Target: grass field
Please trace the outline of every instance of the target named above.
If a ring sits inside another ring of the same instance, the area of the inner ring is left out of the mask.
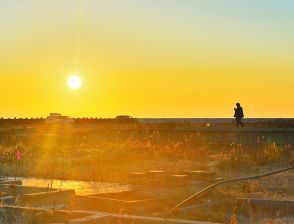
[[[56,126],[39,127],[33,131],[16,133],[2,133],[2,143],[0,147],[1,175],[18,176],[28,176],[48,178],[121,182],[127,182],[128,172],[154,170],[164,170],[176,172],[186,170],[212,170],[217,172],[219,176],[224,178],[257,173],[275,168],[288,166],[292,163],[293,151],[293,146],[285,140],[282,144],[268,141],[267,137],[255,135],[250,137],[250,144],[245,144],[244,141],[236,142],[240,138],[235,138],[221,142],[217,137],[222,136],[221,132],[211,135],[199,132],[170,132],[159,130],[152,130],[144,128],[136,129],[130,127],[118,130],[111,127],[101,129],[85,126],[77,128],[73,126],[64,128]],[[251,183],[247,185],[248,191],[258,187]],[[17,161],[17,150],[21,155],[21,159]],[[261,187],[261,192],[266,190]]]

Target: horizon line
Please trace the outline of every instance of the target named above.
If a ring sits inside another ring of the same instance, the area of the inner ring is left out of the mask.
[[[236,119],[233,117],[133,117],[131,118],[140,119]],[[245,117],[242,119],[294,119],[294,117]],[[48,117],[44,117],[40,116],[42,117],[0,117],[0,119],[4,120],[7,119],[45,119]],[[69,118],[76,119],[114,119],[117,117],[91,117],[87,116],[83,117],[72,117],[68,116]],[[118,116],[120,116],[119,114]]]

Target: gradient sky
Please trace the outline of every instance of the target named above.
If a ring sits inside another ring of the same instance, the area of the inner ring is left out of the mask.
[[[112,117],[123,113],[137,117],[232,117],[234,104],[238,101],[243,105],[246,117],[294,117],[293,101],[294,97],[294,1],[290,0],[149,0],[52,0],[45,1],[34,0],[0,0],[0,77],[1,117],[44,117],[50,112],[59,112],[63,114],[78,117]],[[83,87],[76,91],[70,90],[65,83],[70,74],[80,75],[83,80]]]

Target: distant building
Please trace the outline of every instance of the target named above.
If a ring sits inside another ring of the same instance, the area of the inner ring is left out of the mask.
[[[69,124],[74,123],[74,119],[73,119],[68,116],[63,116],[59,113],[50,113],[47,117],[45,121],[47,123],[56,123]]]

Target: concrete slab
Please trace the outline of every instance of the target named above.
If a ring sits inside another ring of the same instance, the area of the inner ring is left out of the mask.
[[[0,184],[9,184],[18,185],[22,185],[22,181],[20,180],[16,180],[2,179],[1,181],[0,179]]]
[[[165,171],[157,170],[151,170],[146,173],[147,183],[156,184],[164,184],[166,177],[166,173]]]
[[[108,221],[111,217],[111,215],[107,214],[96,214],[94,215],[93,215],[85,217],[74,219],[69,220],[68,224],[95,224],[100,223],[108,219]]]
[[[67,210],[60,210],[53,213],[52,214],[52,210],[47,210],[36,208],[28,207],[12,206],[8,206],[0,205],[0,209],[13,209],[18,210],[22,212],[26,211],[26,214],[30,213],[33,215],[38,213],[41,217],[43,212],[47,217],[56,217],[58,216],[61,221],[63,217],[68,217],[75,216],[78,218],[71,218],[67,223],[74,224],[104,224],[115,223],[134,224],[132,223],[141,224],[163,224],[161,223],[168,224],[217,224],[217,223],[186,220],[176,219],[165,219],[153,217],[141,216],[124,215],[111,213],[107,213],[91,211],[75,210],[71,211]],[[55,222],[50,223],[65,223],[60,221]]]
[[[94,196],[76,196],[75,208],[86,209],[108,212],[113,212],[118,213],[122,211],[128,214],[145,214],[152,211],[161,211],[169,205],[174,199],[150,194],[145,194],[142,192],[127,192],[125,193],[118,193],[101,195],[101,194]]]
[[[216,172],[210,171],[184,171],[180,173],[188,176],[191,181],[203,181],[208,182],[215,181],[216,179]]]
[[[133,172],[129,174],[129,176],[128,183],[131,184],[145,184],[146,182],[146,173],[142,172]]]
[[[167,185],[174,186],[172,187],[178,186],[182,186],[187,185],[189,180],[187,175],[168,175],[167,178],[167,182],[166,180]]]

